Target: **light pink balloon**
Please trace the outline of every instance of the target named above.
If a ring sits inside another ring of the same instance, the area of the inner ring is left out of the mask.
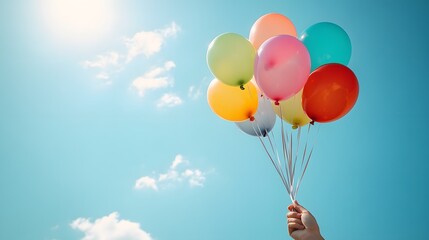
[[[255,79],[262,92],[268,97],[274,101],[278,101],[285,100],[299,92],[304,86],[310,73],[311,61],[309,53],[304,44],[295,37],[287,35],[279,35],[269,39],[259,48],[258,55],[255,61]]]

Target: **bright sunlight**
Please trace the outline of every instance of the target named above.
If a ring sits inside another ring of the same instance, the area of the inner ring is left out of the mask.
[[[56,41],[60,41],[67,44],[78,45],[95,43],[99,41],[108,33],[112,30],[115,18],[115,6],[112,1],[100,0],[40,0],[41,14],[42,20],[44,25]]]

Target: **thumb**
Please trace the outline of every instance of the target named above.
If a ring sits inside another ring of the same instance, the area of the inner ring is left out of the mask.
[[[304,208],[304,207],[299,204],[297,200],[294,200],[293,205],[294,209],[299,213],[303,213],[308,212],[308,210]]]

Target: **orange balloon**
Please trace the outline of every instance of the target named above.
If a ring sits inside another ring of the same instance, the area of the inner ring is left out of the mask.
[[[337,120],[347,114],[354,106],[357,100],[359,92],[359,85],[356,77],[352,70],[345,66],[337,63],[332,63],[321,66],[311,73],[303,90],[302,103],[303,108],[307,115],[313,120],[317,122],[329,122]]]
[[[297,37],[297,32],[295,27],[290,19],[285,16],[281,14],[275,13],[271,13],[263,16],[258,19],[253,25],[251,29],[249,39],[254,46],[257,51],[261,45],[268,39],[275,36],[280,35],[289,35]]]
[[[238,87],[230,86],[223,83],[216,79],[213,79],[208,88],[207,96],[209,105],[215,114],[216,114],[221,118],[225,120],[232,121],[243,121],[249,119],[253,119],[253,115],[256,113],[258,106],[258,94],[255,86],[250,82],[244,85],[244,90],[242,90]]]

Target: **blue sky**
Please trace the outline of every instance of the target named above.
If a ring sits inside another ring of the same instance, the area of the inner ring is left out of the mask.
[[[423,1],[247,1],[121,1],[19,0],[1,2],[0,13],[0,152],[0,239],[100,239],[107,225],[114,226],[119,237],[125,232],[130,236],[110,239],[288,239],[285,217],[286,208],[290,201],[257,139],[241,133],[233,124],[222,120],[212,113],[206,101],[206,90],[212,76],[206,64],[205,56],[208,45],[213,38],[224,32],[235,32],[247,37],[253,22],[265,13],[278,12],[290,17],[299,33],[312,24],[323,21],[331,21],[343,27],[351,38],[353,51],[349,66],[356,74],[360,83],[360,96],[354,109],[342,120],[320,126],[319,141],[297,199],[317,217],[325,239],[422,239],[426,236],[429,158],[426,146],[428,131],[424,121],[429,114],[426,76],[429,38],[427,27],[429,5]]]

